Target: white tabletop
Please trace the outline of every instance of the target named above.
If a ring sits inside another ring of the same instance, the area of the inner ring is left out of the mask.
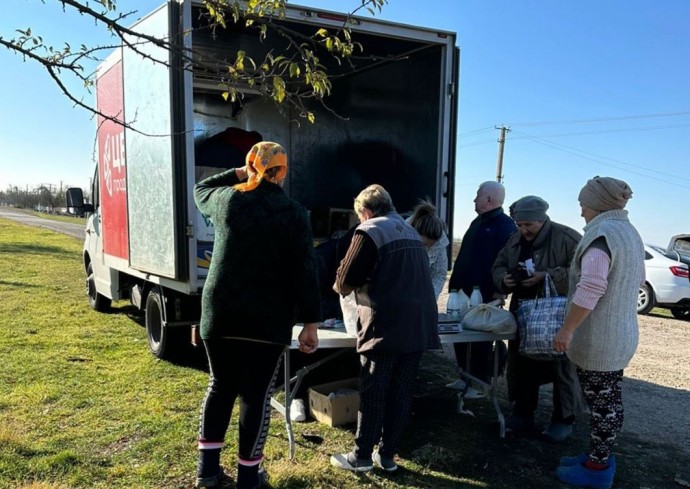
[[[513,339],[516,337],[515,333],[509,334],[498,334],[472,330],[464,329],[461,333],[443,334],[439,335],[441,343],[462,343],[483,341],[506,340]],[[319,348],[356,348],[356,338],[348,334],[344,328],[336,328],[332,329],[318,329],[319,344]],[[301,326],[294,326],[291,347],[291,349],[298,349],[299,345],[297,338],[302,328]]]

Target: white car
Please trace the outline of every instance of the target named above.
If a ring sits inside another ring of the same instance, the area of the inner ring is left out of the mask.
[[[669,309],[675,318],[690,320],[690,283],[688,265],[677,259],[672,258],[666,249],[658,246],[645,244],[645,260],[646,282],[639,290],[637,310],[638,314],[648,314],[654,306]]]

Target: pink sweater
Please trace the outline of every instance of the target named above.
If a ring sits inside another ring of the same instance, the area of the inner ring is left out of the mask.
[[[599,300],[605,293],[608,283],[608,275],[610,263],[610,257],[606,252],[598,248],[590,247],[583,255],[581,266],[581,276],[572,299],[572,303],[589,310],[593,310]]]

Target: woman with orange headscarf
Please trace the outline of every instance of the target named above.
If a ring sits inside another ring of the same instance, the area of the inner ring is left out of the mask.
[[[245,166],[227,171],[199,182],[194,189],[194,198],[201,213],[211,218],[215,227],[214,250],[202,297],[200,333],[206,349],[210,368],[210,382],[202,407],[198,442],[199,456],[197,488],[220,487],[224,474],[220,468],[220,454],[236,397],[240,398],[238,468],[236,481],[238,489],[259,488],[265,475],[259,470],[270,418],[268,411],[282,352],[290,344],[294,322],[304,322],[304,327],[299,336],[300,352],[313,353],[318,346],[317,325],[321,318],[317,273],[311,229],[306,210],[284,193],[281,187],[287,173],[287,156],[283,146],[272,142],[259,142],[247,153]]]

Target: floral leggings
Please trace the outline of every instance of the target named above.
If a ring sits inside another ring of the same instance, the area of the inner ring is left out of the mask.
[[[578,368],[577,372],[586,402],[590,410],[590,459],[597,463],[606,464],[611,453],[616,436],[622,427],[624,419],[624,410],[622,400],[622,386],[623,370],[606,372],[585,370]]]

